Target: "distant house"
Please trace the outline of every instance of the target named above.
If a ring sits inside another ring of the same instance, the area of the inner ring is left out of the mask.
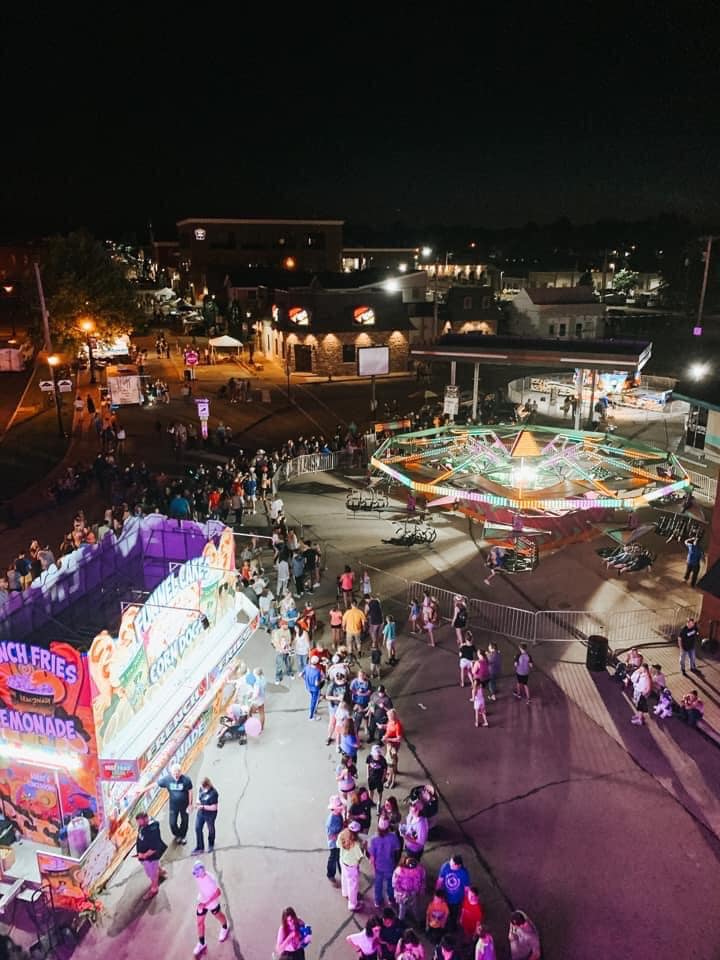
[[[450,287],[447,293],[444,315],[446,321],[443,327],[443,332],[474,333],[493,335],[498,332],[498,326],[503,314],[496,302],[492,288],[488,286],[478,286],[462,285]]]
[[[590,286],[577,286],[568,288],[534,288],[521,290],[506,307],[508,332],[514,335],[567,339],[600,338],[604,335],[604,325],[605,307],[596,299]]]

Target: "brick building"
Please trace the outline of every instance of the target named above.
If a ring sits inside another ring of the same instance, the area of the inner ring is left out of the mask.
[[[182,285],[197,302],[208,292],[208,273],[220,267],[283,270],[290,274],[296,271],[313,273],[340,270],[342,257],[343,220],[241,219],[187,218],[177,223],[179,241],[177,252]]]
[[[289,290],[275,292],[271,321],[263,323],[261,342],[263,351],[287,364],[291,372],[304,372],[327,376],[349,375],[357,372],[358,348],[373,346],[389,346],[390,372],[403,372],[408,369],[410,322],[400,293],[375,292],[366,290]]]

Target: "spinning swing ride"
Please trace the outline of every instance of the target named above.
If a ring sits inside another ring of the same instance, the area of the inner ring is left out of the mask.
[[[505,529],[512,538],[520,534],[550,533],[566,524],[568,516],[593,521],[610,518],[615,510],[633,511],[666,499],[690,494],[693,487],[683,466],[672,453],[618,436],[530,425],[457,426],[451,425],[396,435],[383,442],[372,458],[372,466],[428,500],[428,506],[444,506],[459,509],[490,527]],[[526,520],[540,529],[531,530],[524,524]]]

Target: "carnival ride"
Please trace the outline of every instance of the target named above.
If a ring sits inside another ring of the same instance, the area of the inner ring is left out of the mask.
[[[691,497],[692,486],[687,473],[674,454],[614,435],[550,427],[511,424],[487,426],[446,426],[396,435],[382,443],[372,458],[372,467],[426,500],[428,507],[445,507],[483,523],[483,539],[507,551],[509,559],[517,558],[517,569],[531,569],[536,565],[539,551],[595,536],[598,524],[614,520],[617,528],[617,511],[633,511]]]

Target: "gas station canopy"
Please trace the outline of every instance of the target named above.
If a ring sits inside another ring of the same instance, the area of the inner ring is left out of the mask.
[[[467,334],[449,334],[440,338],[435,346],[411,349],[411,356],[421,359],[454,361],[540,368],[633,371],[640,371],[651,357],[652,342],[642,341],[578,339],[547,339],[504,336],[490,336]]]

